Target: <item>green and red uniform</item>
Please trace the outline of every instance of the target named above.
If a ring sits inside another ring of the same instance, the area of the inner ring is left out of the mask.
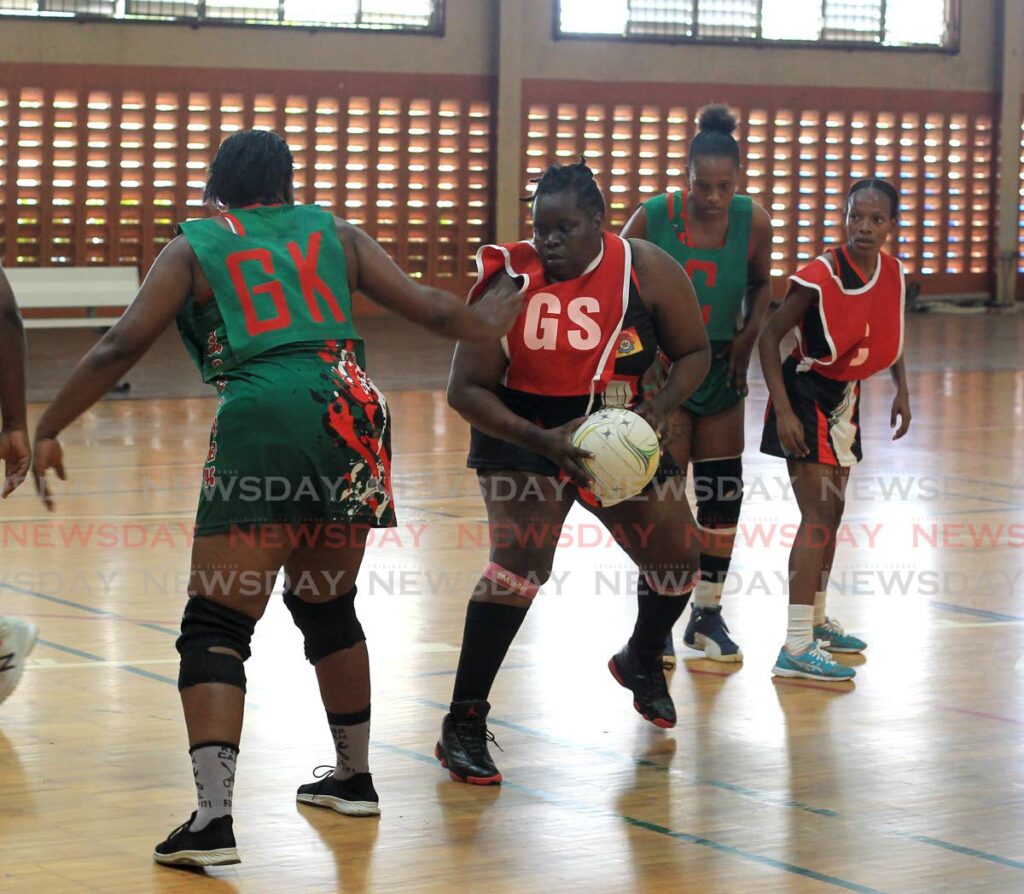
[[[223,533],[239,525],[340,523],[384,527],[395,525],[390,468],[390,418],[386,400],[364,371],[363,344],[353,323],[345,253],[336,233],[334,217],[317,206],[276,205],[234,209],[221,215],[228,228],[213,219],[190,220],[180,226],[212,288],[212,298],[202,305],[190,300],[178,316],[178,328],[205,381],[214,385],[219,394],[196,521],[196,535]]]
[[[689,229],[686,193],[670,192],[644,202],[648,240],[669,253],[686,271],[692,281],[699,301],[713,356],[711,367],[704,381],[682,406],[698,415],[709,415],[726,410],[744,397],[727,382],[728,360],[726,349],[735,336],[744,298],[747,294],[751,223],[753,203],[749,196],[735,195],[729,204],[726,236],[722,246],[708,249],[694,247]]]

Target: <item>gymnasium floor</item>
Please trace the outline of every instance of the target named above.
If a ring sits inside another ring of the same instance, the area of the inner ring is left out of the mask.
[[[58,512],[48,517],[27,486],[3,505],[0,547],[0,607],[39,623],[42,637],[21,685],[0,711],[0,892],[520,892],[535,887],[562,892],[1018,892],[1024,890],[1024,466],[1024,316],[911,316],[907,344],[914,421],[907,439],[887,440],[891,384],[881,376],[864,386],[865,463],[855,470],[830,610],[871,642],[853,686],[774,680],[769,671],[785,632],[786,527],[798,518],[780,463],[755,452],[766,393],[756,373],[748,411],[747,492],[726,615],[747,660],[733,668],[687,654],[677,630],[681,662],[670,683],[680,716],[676,730],[661,732],[641,720],[604,666],[633,625],[630,567],[583,510],[572,510],[552,581],[539,598],[493,690],[492,729],[504,751],[494,751],[507,783],[484,789],[453,784],[431,756],[456,665],[465,601],[485,558],[482,505],[463,463],[467,428],[443,403],[447,346],[399,327],[371,325],[371,373],[391,392],[400,528],[368,552],[359,600],[374,667],[374,729],[371,759],[384,813],[378,819],[351,819],[294,804],[294,788],[333,756],[311,669],[281,602],[274,601],[258,631],[248,669],[250,698],[235,790],[236,834],[243,864],[196,875],[153,865],[151,847],[192,810],[193,788],[175,685],[174,638],[183,600],[190,524],[213,406],[211,398],[166,396],[201,393],[169,341],[131,377],[135,399],[103,402],[64,437],[70,481],[58,489]],[[79,343],[33,335],[33,398],[65,376]]]

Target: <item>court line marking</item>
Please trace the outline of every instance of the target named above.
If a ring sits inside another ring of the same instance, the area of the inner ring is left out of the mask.
[[[130,623],[136,626],[152,630],[177,637],[180,631],[153,623],[134,620],[110,611],[79,603],[48,594],[0,581],[0,589],[7,589],[21,594],[30,596],[114,620],[123,621]]]
[[[505,786],[557,804],[562,803],[569,809],[582,809],[616,818],[639,828],[710,848],[726,854],[825,882],[845,889],[872,894],[884,894],[884,892],[768,857],[634,818],[581,803],[579,808],[575,808],[572,801],[513,782],[502,782]],[[982,859],[1012,868],[1024,869],[1024,864],[1007,858],[926,836],[909,833],[896,833],[914,841],[939,847],[961,855]],[[570,748],[592,751],[687,778],[696,778],[656,762],[568,742]],[[132,674],[177,687],[177,681],[130,664],[114,663],[112,666]],[[106,662],[102,657],[41,638],[39,644],[95,662]],[[400,752],[436,767],[435,758],[373,738],[373,746]],[[492,725],[500,725],[560,744],[555,738],[518,724],[492,719]],[[796,806],[819,815],[839,817],[839,813],[792,802],[781,802],[781,806]],[[724,782],[718,786],[740,794],[764,797],[762,793]],[[447,712],[448,706],[418,697],[402,696],[407,699],[433,706]],[[247,699],[247,706],[256,709],[260,707]],[[765,800],[769,804],[779,806],[779,801]]]
[[[560,739],[522,725],[491,718],[491,723],[521,732],[532,737],[544,739],[557,746],[586,750],[621,761],[626,761],[681,777],[695,784],[704,784],[736,793],[770,805],[788,807],[823,816],[840,817],[838,812],[793,801],[782,801],[767,794],[738,784],[715,780],[704,780],[651,760],[633,757],[591,746]],[[128,621],[138,626],[177,636],[177,631],[155,625],[136,622],[110,612],[7,584],[0,586],[30,595],[118,620]],[[147,671],[135,665],[114,662],[109,665],[137,675],[178,686],[176,680]],[[95,662],[107,662],[99,656],[41,639],[40,644]],[[969,856],[985,855],[981,852],[950,843],[936,845]],[[994,720],[1007,720],[999,715],[981,713],[943,706],[934,706],[942,710],[972,714]],[[443,711],[449,710],[447,705],[416,696],[398,696],[411,699]],[[1024,869],[1024,864],[1016,865],[1012,860],[995,855],[986,855],[984,858],[1001,864]],[[939,842],[941,840],[918,836],[923,843]]]
[[[869,894],[885,894],[879,890],[719,842],[662,826],[602,808],[569,799],[515,782],[505,782],[502,786],[569,810],[618,820],[635,827],[680,841],[709,848],[723,854],[820,881],[847,890]],[[437,759],[419,752],[375,739],[371,741],[375,747],[437,767]],[[177,687],[176,680],[147,671],[134,665],[111,661],[110,665],[140,676]],[[95,662],[108,663],[105,659],[87,652],[40,638],[39,644]]]
[[[1024,616],[990,611],[969,606],[965,606],[939,601],[929,600],[928,605],[941,610],[984,618],[998,622],[1024,622]]]
[[[840,888],[865,894],[884,894],[880,890],[743,849],[681,831],[555,794],[520,783],[504,780],[500,787],[525,794],[530,797],[570,811],[622,822],[632,827],[662,835],[677,841],[708,848],[722,854],[819,881]],[[375,745],[382,750],[435,767],[439,766],[436,758],[411,749],[375,740]]]

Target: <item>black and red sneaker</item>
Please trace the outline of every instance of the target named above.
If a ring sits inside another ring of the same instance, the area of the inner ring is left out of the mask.
[[[628,643],[608,661],[610,673],[620,685],[632,691],[634,698],[633,707],[648,721],[661,728],[671,728],[676,725],[677,717],[673,701],[669,693],[660,655],[654,655],[650,661],[644,662],[633,652]]]
[[[502,776],[489,754],[488,742],[492,742],[501,750],[492,733],[487,729],[486,720],[490,707],[488,702],[481,700],[467,700],[450,703],[450,711],[443,720],[441,736],[435,747],[435,755],[454,781],[478,785],[501,784]]]

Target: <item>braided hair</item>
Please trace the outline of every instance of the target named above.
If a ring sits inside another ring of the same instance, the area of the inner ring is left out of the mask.
[[[731,159],[738,168],[740,164],[740,151],[736,140],[732,135],[737,126],[736,118],[724,104],[712,104],[702,108],[698,114],[698,133],[691,142],[688,158],[688,167],[691,171],[695,159],[701,157],[723,157]]]
[[[203,196],[204,202],[210,206],[236,207],[259,203],[272,203],[290,196],[293,172],[293,157],[285,140],[275,132],[263,130],[236,132],[221,144],[211,165]]]
[[[888,182],[874,177],[857,181],[851,187],[847,196],[847,207],[848,209],[856,192],[867,189],[875,190],[884,194],[889,200],[891,207],[891,218],[897,218],[899,213],[899,192]]]
[[[605,213],[605,202],[601,191],[596,182],[592,170],[585,164],[585,159],[582,155],[577,163],[562,165],[552,163],[541,177],[529,181],[537,185],[533,196],[526,196],[521,199],[524,203],[532,203],[538,196],[555,194],[572,189],[576,194],[578,208],[592,214]]]

